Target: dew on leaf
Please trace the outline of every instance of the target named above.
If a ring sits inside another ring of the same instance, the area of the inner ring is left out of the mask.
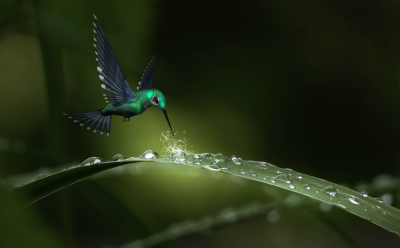
[[[152,150],[148,150],[146,151],[140,156],[141,158],[150,159],[157,159],[159,158],[159,154],[156,152]]]
[[[336,196],[338,193],[337,189],[331,186],[328,186],[324,188],[323,191],[325,194],[332,196]]]
[[[113,156],[112,159],[114,161],[121,161],[126,159],[127,158],[123,155],[121,154],[117,154]]]
[[[292,183],[292,181],[291,181],[289,176],[285,174],[280,174],[280,175],[273,177],[277,181],[285,183]]]
[[[350,197],[346,199],[348,200],[348,201],[356,205],[360,205],[360,203],[356,198]]]
[[[98,157],[91,157],[87,159],[82,162],[79,166],[88,166],[99,163],[103,162],[104,160]]]

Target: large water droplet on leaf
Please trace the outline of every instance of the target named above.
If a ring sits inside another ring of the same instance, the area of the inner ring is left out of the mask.
[[[359,205],[360,204],[358,200],[355,198],[351,197],[346,199],[348,200],[348,201],[354,204]]]
[[[234,155],[231,156],[231,161],[236,165],[241,165],[242,163],[241,158],[239,158]]]
[[[292,182],[289,177],[289,176],[286,175],[286,174],[283,174],[273,177],[276,181],[286,183],[292,183]]]
[[[121,154],[117,154],[113,156],[112,159],[114,161],[121,161],[126,159],[127,158],[123,155]]]
[[[213,158],[214,160],[214,161],[218,162],[219,161],[227,161],[227,157],[223,154],[221,153],[216,154]]]
[[[152,150],[148,150],[146,151],[140,156],[141,158],[150,159],[157,159],[159,156],[160,155],[156,152]]]
[[[329,195],[332,196],[336,196],[338,193],[337,189],[331,186],[328,186],[324,188],[323,191],[324,193]]]
[[[259,162],[258,165],[259,168],[265,170],[269,169],[269,167],[266,162]]]
[[[204,168],[215,171],[220,171],[221,169],[222,168],[218,166],[214,164],[215,165],[206,165],[202,167]]]
[[[99,163],[103,162],[104,160],[98,157],[91,157],[87,159],[82,162],[79,166],[88,166]]]

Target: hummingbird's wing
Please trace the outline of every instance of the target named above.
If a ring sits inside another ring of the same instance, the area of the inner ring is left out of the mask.
[[[110,100],[115,103],[113,105],[114,107],[124,104],[129,100],[133,100],[134,101],[138,99],[137,97],[130,87],[128,83],[125,79],[115,56],[103,30],[96,16],[94,15],[95,20],[94,25],[94,32],[96,37],[94,38],[97,58],[96,59],[99,65],[97,69],[99,73],[99,79],[105,83],[101,85],[102,88],[112,94],[103,94],[107,97],[104,99]]]
[[[140,91],[146,89],[151,89],[152,87],[153,82],[154,66],[154,57],[153,57],[148,66],[144,72],[140,82],[139,82],[137,87],[137,91]]]

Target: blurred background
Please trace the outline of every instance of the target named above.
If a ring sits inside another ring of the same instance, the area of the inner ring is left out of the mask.
[[[161,132],[169,130],[162,112],[153,107],[125,124],[122,117],[112,117],[110,138],[88,131],[60,114],[92,111],[106,106],[97,71],[93,43],[93,12],[97,16],[109,40],[127,81],[134,89],[151,57],[155,57],[154,87],[165,93],[169,118],[179,138],[185,137],[191,150],[197,153],[207,152],[238,156],[244,159],[264,161],[355,188],[372,182],[377,175],[386,174],[397,177],[400,171],[400,2],[386,0],[340,1],[313,0],[307,1],[262,0],[240,1],[122,1],[60,1],[0,0],[0,178],[29,174],[36,175],[46,170],[76,163],[94,155],[109,160],[118,152],[128,157],[137,156],[150,149],[162,154]],[[288,192],[247,180],[231,180],[231,176],[183,166],[165,165],[169,170],[140,170],[157,165],[140,165],[130,173],[107,172],[102,177],[81,182],[43,199],[21,212],[0,208],[0,231],[5,247],[117,247],[162,231],[173,223],[215,214],[227,207],[236,207],[256,201],[266,203],[282,199]],[[319,217],[318,208],[299,208],[281,214],[278,222],[272,223],[263,215],[200,234],[196,234],[161,244],[157,247],[379,247],[385,239],[385,247],[399,247],[398,237],[362,219],[335,208]],[[335,226],[354,240],[349,241],[331,226]],[[397,190],[393,196],[393,204],[398,207]]]

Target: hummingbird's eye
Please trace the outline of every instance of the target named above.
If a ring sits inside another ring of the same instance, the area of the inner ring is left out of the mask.
[[[157,95],[154,95],[152,98],[152,102],[156,104],[160,103],[159,102],[159,99]]]

